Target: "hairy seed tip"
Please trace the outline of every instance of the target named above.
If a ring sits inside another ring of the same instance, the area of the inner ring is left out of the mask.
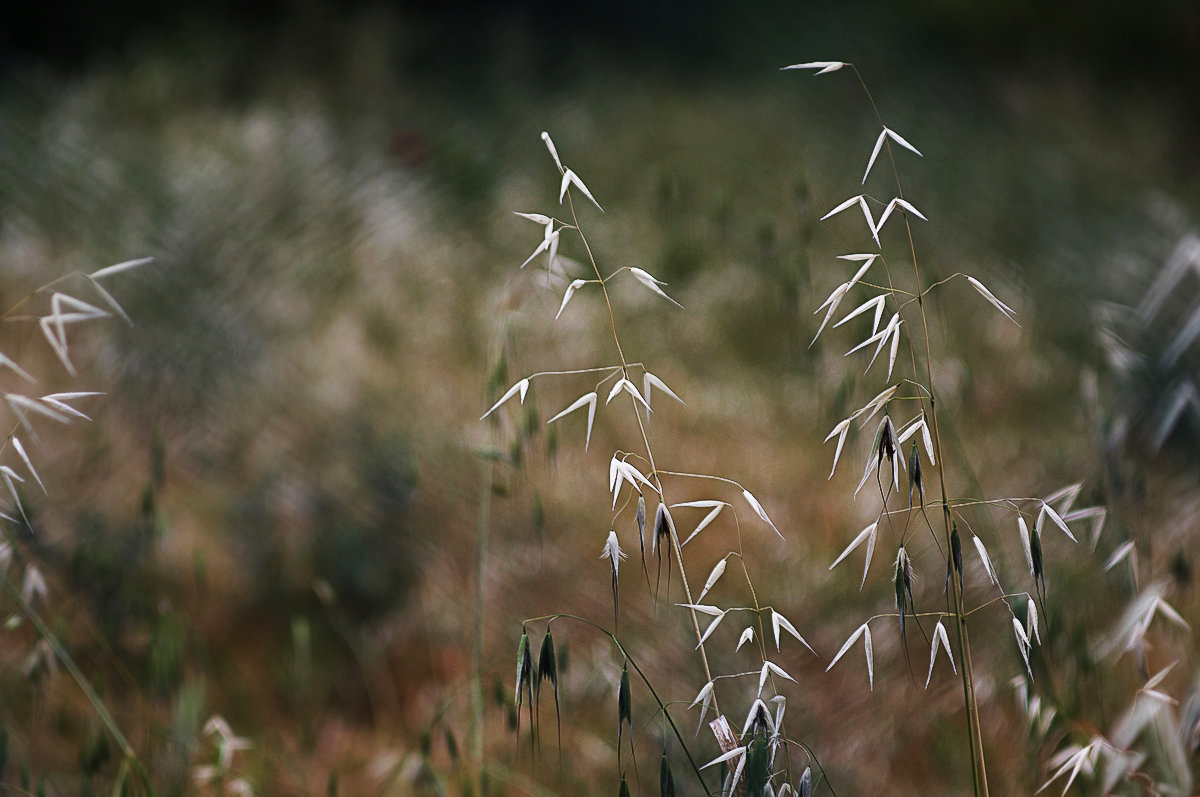
[[[907,554],[902,546],[898,552],[895,562],[895,567],[893,577],[896,606],[902,617],[905,609],[905,583],[908,579],[906,572],[906,566]]]
[[[601,554],[599,558],[604,559],[609,559],[614,581],[617,577],[619,568],[619,561],[624,559],[628,556],[621,550],[615,530],[610,530]]]

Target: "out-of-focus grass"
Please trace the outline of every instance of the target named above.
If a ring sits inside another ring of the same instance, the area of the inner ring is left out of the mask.
[[[485,376],[505,339],[507,381],[551,363],[585,368],[609,357],[597,308],[580,295],[557,323],[558,292],[544,290],[535,266],[515,272],[540,233],[509,211],[552,211],[557,178],[537,134],[547,128],[609,213],[583,216],[602,270],[639,264],[667,281],[686,313],[619,288],[619,320],[642,359],[689,401],[689,409],[664,408],[652,421],[660,458],[738,477],[764,500],[788,541],[743,528],[749,567],[822,655],[781,661],[799,679],[798,724],[843,793],[964,787],[956,681],[919,690],[895,638],[880,633],[876,693],[852,665],[824,675],[825,662],[867,608],[888,603],[882,586],[863,593],[825,568],[858,527],[860,509],[843,501],[851,467],[827,485],[826,431],[851,408],[857,379],[829,340],[809,350],[816,305],[841,280],[833,257],[862,236],[850,220],[813,221],[848,195],[874,132],[853,86],[820,91],[792,75],[716,84],[628,72],[608,63],[547,89],[512,55],[471,89],[398,70],[391,49],[404,31],[374,16],[338,30],[319,73],[282,41],[250,59],[196,40],[74,78],[20,75],[0,95],[0,250],[6,299],[60,273],[146,254],[158,261],[120,291],[135,326],[91,341],[87,387],[109,392],[92,427],[53,441],[37,537],[20,541],[51,570],[60,630],[96,679],[168,793],[187,792],[188,769],[212,749],[197,734],[207,716],[220,713],[256,746],[237,762],[265,793],[318,793],[334,772],[344,793],[409,792],[416,782],[462,788],[467,737],[473,546],[480,448],[487,446]],[[1110,283],[1090,266],[1114,248],[1144,244],[1149,191],[1165,186],[1185,212],[1197,199],[1169,168],[1181,145],[1170,108],[1092,85],[1072,74],[996,76],[984,84],[875,85],[896,127],[924,150],[924,162],[905,164],[907,193],[935,222],[916,229],[928,274],[945,276],[966,267],[1015,299],[1024,327],[990,320],[973,292],[953,285],[934,304],[938,375],[956,432],[950,489],[972,494],[965,462],[990,494],[1035,494],[1092,472],[1091,430],[1075,399],[1081,364],[1092,360],[1088,306]],[[586,457],[579,426],[564,422],[549,453],[542,422],[582,391],[537,388],[528,402],[538,436],[522,449],[522,467],[497,466],[487,583],[485,690],[509,700],[519,619],[562,610],[610,623],[606,567],[595,559],[609,527],[602,474],[620,422],[603,414]],[[570,656],[564,683],[564,771],[558,772],[545,725],[539,762],[507,732],[508,709],[488,700],[487,757],[499,790],[599,791],[613,789],[616,658],[581,627],[554,629]],[[67,790],[97,733],[87,708],[60,678],[43,691],[26,681],[11,654],[0,677],[11,755]],[[631,558],[623,576],[622,633],[667,697],[689,702],[702,679],[670,594],[652,603]],[[1036,782],[1006,683],[1021,667],[1003,622],[995,635],[979,632],[986,690],[985,724],[998,792],[1028,791]],[[1103,583],[1084,549],[1051,543],[1053,662],[1086,661],[1086,639],[1104,616]],[[697,579],[730,547],[717,526],[687,549]],[[14,330],[22,358],[39,356],[36,336]],[[926,601],[938,601],[941,573],[921,574]],[[646,695],[634,689],[638,728],[650,718]],[[1020,570],[1015,533],[1002,558]],[[111,780],[117,761],[97,757],[100,776]],[[532,522],[534,498],[545,506],[542,529]]]

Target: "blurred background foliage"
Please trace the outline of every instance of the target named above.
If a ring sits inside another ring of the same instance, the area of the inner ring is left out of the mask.
[[[190,768],[213,758],[200,727],[216,713],[255,743],[235,764],[263,794],[466,792],[475,542],[481,502],[490,508],[484,667],[488,773],[496,793],[613,793],[616,653],[578,629],[555,629],[565,651],[563,770],[545,748],[535,764],[511,734],[512,653],[522,618],[564,610],[608,622],[607,570],[595,560],[608,529],[603,463],[630,431],[603,412],[586,457],[577,425],[547,430],[543,421],[585,389],[537,385],[522,412],[476,421],[501,389],[532,370],[607,362],[601,315],[583,294],[552,324],[561,294],[521,263],[540,236],[511,210],[551,212],[558,179],[537,135],[545,128],[609,212],[583,222],[604,266],[639,264],[667,281],[687,314],[618,287],[618,319],[642,359],[689,401],[689,410],[655,415],[657,456],[753,484],[789,540],[744,535],[755,580],[826,657],[891,588],[881,581],[861,594],[827,567],[868,510],[845,502],[846,474],[827,484],[827,429],[864,400],[870,386],[828,340],[811,349],[815,308],[836,283],[832,255],[861,247],[861,230],[846,220],[815,221],[855,188],[877,125],[851,77],[778,73],[789,62],[836,57],[860,64],[888,122],[923,149],[924,161],[902,164],[908,194],[933,221],[915,231],[929,279],[968,269],[1013,301],[1023,326],[1013,329],[955,284],[936,303],[937,376],[954,420],[952,491],[1038,496],[1073,480],[1113,511],[1098,552],[1051,544],[1050,642],[1036,664],[1065,716],[1100,724],[1136,680],[1136,667],[1103,673],[1092,642],[1136,588],[1099,565],[1124,539],[1136,540],[1148,573],[1169,579],[1179,611],[1200,618],[1193,585],[1198,423],[1185,417],[1160,450],[1148,442],[1162,422],[1160,351],[1180,324],[1138,324],[1130,313],[1200,213],[1200,160],[1195,157],[1200,13],[1197,3],[855,2],[504,4],[155,3],[120,0],[102,5],[24,4],[0,33],[0,296],[6,308],[47,279],[144,255],[157,259],[114,289],[135,325],[112,324],[77,341],[86,370],[70,383],[31,327],[6,323],[4,349],[54,389],[104,390],[88,407],[96,421],[42,441],[49,497],[29,496],[36,535],[12,529],[22,559],[38,562],[52,583],[48,615],[146,757],[164,794],[193,792]],[[789,709],[841,793],[961,789],[969,779],[953,682],[924,693],[911,684],[897,640],[882,639],[874,694],[849,669],[799,657],[787,662],[802,684]],[[62,674],[33,683],[24,658],[37,638],[24,626],[2,632],[0,714],[7,741],[0,781],[49,784],[50,794],[109,789],[121,762],[86,704]],[[1032,792],[1052,748],[1030,739],[1007,684],[1021,664],[1005,632],[981,641],[997,792]],[[638,587],[631,559],[621,626],[667,695],[689,701],[701,682],[683,624]],[[1187,660],[1172,683],[1181,694],[1196,677],[1192,640],[1172,637],[1160,643]],[[715,536],[694,544],[696,579],[731,545]],[[1188,314],[1194,282],[1182,282],[1164,313]],[[1006,560],[1019,572],[1021,551],[1006,536]]]

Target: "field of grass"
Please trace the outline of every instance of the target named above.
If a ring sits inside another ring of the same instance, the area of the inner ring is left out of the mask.
[[[554,322],[562,294],[535,266],[517,270],[542,233],[511,211],[557,213],[557,175],[538,135],[545,129],[608,212],[586,216],[588,240],[605,271],[637,265],[666,281],[683,312],[627,285],[613,291],[623,337],[688,404],[654,414],[655,455],[751,484],[785,539],[743,522],[740,543],[753,578],[815,648],[780,658],[797,681],[788,709],[792,731],[815,752],[836,793],[962,793],[971,787],[960,682],[948,675],[923,689],[928,647],[903,650],[896,633],[877,635],[873,692],[857,658],[824,670],[861,619],[890,606],[891,586],[828,568],[873,510],[849,499],[868,440],[849,444],[838,476],[827,482],[834,447],[821,440],[873,390],[842,340],[813,340],[819,303],[842,279],[834,256],[862,245],[849,219],[816,220],[852,193],[877,129],[856,83],[780,74],[690,80],[603,63],[547,82],[512,54],[474,83],[395,67],[396,28],[367,16],[336,30],[320,71],[282,42],[250,59],[245,46],[161,45],[79,75],[20,70],[0,90],[0,303],[7,308],[50,278],[148,255],[156,260],[112,289],[135,323],[105,322],[74,343],[81,375],[69,379],[33,325],[6,321],[0,350],[33,371],[47,391],[94,390],[89,423],[48,431],[38,452],[47,497],[24,485],[33,528],[6,528],[20,565],[37,563],[50,587],[39,610],[108,705],[162,794],[216,793],[228,783],[198,784],[196,767],[218,762],[218,738],[203,728],[216,715],[252,745],[233,754],[231,768],[260,794],[478,793],[471,729],[473,599],[483,587],[484,764],[493,793],[616,793],[618,651],[584,626],[560,623],[562,748],[542,696],[540,749],[512,728],[515,653],[523,619],[562,611],[612,625],[608,564],[597,558],[610,526],[606,464],[628,429],[601,412],[585,455],[581,420],[544,423],[586,388],[535,385],[521,410],[478,421],[502,390],[532,370],[589,366],[610,356],[603,308],[580,297]],[[904,185],[933,222],[915,230],[930,282],[965,269],[1008,298],[1022,326],[994,314],[964,283],[941,292],[930,310],[955,494],[1040,496],[1082,480],[1081,502],[1110,508],[1099,546],[1047,538],[1046,645],[1033,649],[1034,682],[1060,713],[1045,735],[1032,732],[1011,684],[1025,669],[1003,616],[974,642],[993,792],[1033,793],[1063,744],[1106,729],[1147,676],[1180,659],[1160,688],[1186,705],[1198,677],[1192,636],[1156,623],[1147,659],[1100,655],[1101,642],[1138,588],[1155,583],[1193,627],[1200,614],[1193,578],[1197,503],[1196,423],[1183,422],[1160,451],[1145,442],[1157,419],[1153,378],[1113,368],[1102,322],[1111,305],[1135,306],[1200,208],[1185,116],[1164,92],[1092,83],[1082,70],[955,75],[937,68],[859,62],[891,124],[921,144],[925,158]],[[64,673],[27,667],[40,635],[16,619],[0,635],[0,781],[13,793],[109,793],[123,758],[77,685]],[[676,575],[656,596],[642,582],[635,549],[622,569],[620,634],[691,740],[698,714],[685,708],[703,682]],[[654,793],[663,733],[638,683],[633,686],[641,793]],[[688,546],[690,580],[700,582],[730,542],[706,535]],[[999,530],[992,557],[1017,578],[1025,566],[1015,529]],[[1127,539],[1137,540],[1142,582],[1103,563]],[[488,536],[484,584],[474,578],[479,523]],[[738,634],[731,626],[712,637],[726,663]],[[1169,333],[1146,328],[1135,342],[1151,354]],[[941,594],[942,572],[918,574],[930,599]],[[717,751],[704,729],[693,747],[705,762]],[[1181,289],[1168,309],[1189,311]],[[573,240],[562,254],[586,262]]]

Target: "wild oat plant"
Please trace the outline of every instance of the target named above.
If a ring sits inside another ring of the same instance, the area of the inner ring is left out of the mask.
[[[3,626],[6,633],[16,633],[26,622],[33,628],[33,640],[23,668],[32,685],[43,675],[53,676],[61,665],[71,675],[120,749],[122,759],[117,789],[133,771],[149,788],[149,777],[133,748],[82,671],[41,616],[51,598],[47,581],[25,542],[38,532],[27,511],[26,488],[50,494],[34,463],[47,431],[81,420],[92,420],[80,407],[101,393],[76,390],[41,394],[39,379],[31,371],[37,370],[27,362],[24,366],[0,351],[0,368],[10,373],[10,379],[24,386],[3,391],[4,406],[10,415],[10,425],[0,451],[7,464],[0,464],[0,514],[7,522],[0,537],[0,584],[12,607]],[[123,262],[88,273],[74,271],[40,287],[16,303],[0,317],[5,323],[34,324],[69,377],[78,375],[71,356],[72,329],[102,319],[115,317],[132,322],[107,287],[109,279],[151,263],[150,257]],[[10,737],[8,729],[0,726],[0,747],[7,753]],[[18,737],[13,745],[14,753],[25,746]],[[0,760],[0,780],[4,775],[5,762]],[[56,376],[45,374],[47,382]]]
[[[1104,579],[1105,629],[1063,658],[1061,676],[1092,697],[1081,701],[1066,690],[1042,689],[1022,676],[1013,680],[1014,691],[1028,721],[1030,738],[1047,763],[1051,783],[1063,783],[1063,794],[1076,782],[1096,784],[1102,794],[1194,795],[1192,761],[1200,746],[1200,684],[1189,667],[1190,625],[1172,601],[1184,598],[1190,577],[1187,550],[1193,543],[1194,509],[1148,497],[1141,458],[1153,465],[1171,442],[1183,453],[1195,448],[1187,421],[1197,413],[1194,345],[1198,332],[1194,290],[1188,290],[1184,278],[1200,269],[1200,239],[1190,230],[1179,238],[1164,263],[1147,263],[1156,273],[1137,305],[1103,304],[1096,308],[1100,372],[1087,372],[1086,407],[1098,434],[1097,477],[1114,531],[1101,543],[1097,524],[1090,542],[1095,553],[1093,577]],[[1180,540],[1172,525],[1187,529]],[[1194,479],[1190,475],[1174,473],[1171,478]]]
[[[837,256],[848,271],[814,312],[821,318],[812,343],[844,326],[860,330],[845,346],[847,361],[884,376],[871,398],[834,425],[824,442],[834,444],[830,480],[854,436],[867,441],[853,498],[873,501],[873,521],[853,535],[830,569],[862,557],[861,591],[880,545],[887,551],[891,605],[853,628],[826,668],[830,670],[861,645],[868,689],[874,689],[874,640],[881,634],[896,634],[907,658],[916,646],[929,650],[924,687],[950,676],[961,682],[973,794],[987,795],[989,784],[971,633],[1008,637],[1024,668],[1014,681],[1039,744],[1046,745],[1054,709],[1039,697],[1030,658],[1043,643],[1047,597],[1046,536],[1060,535],[1073,543],[1086,531],[1095,550],[1109,511],[1103,506],[1077,506],[1084,487],[1078,482],[1035,498],[955,494],[947,491],[947,467],[957,468],[967,483],[975,483],[968,462],[946,463],[943,429],[945,406],[935,380],[935,345],[929,330],[937,299],[963,285],[981,308],[1017,325],[1017,312],[974,276],[921,266],[913,227],[929,223],[918,198],[905,196],[900,169],[921,156],[920,139],[887,126],[857,68],[848,62],[818,61],[784,67],[818,74],[853,73],[880,126],[853,195],[820,218],[862,217],[867,230],[862,250]],[[833,791],[810,748],[784,729],[787,683],[795,680],[776,660],[785,640],[812,649],[784,613],[761,602],[739,544],[712,565],[698,593],[684,557],[686,544],[727,513],[740,526],[739,512],[781,534],[753,493],[732,478],[678,469],[656,460],[649,426],[654,391],[681,405],[679,396],[643,363],[630,361],[612,309],[610,286],[627,279],[681,310],[664,283],[637,266],[604,272],[580,225],[576,197],[603,211],[578,174],[564,166],[548,133],[541,134],[560,176],[558,195],[567,218],[524,211],[516,215],[542,227],[543,237],[520,268],[544,257],[547,283],[564,287],[556,318],[569,311],[576,294],[604,303],[614,360],[580,369],[539,371],[511,385],[482,417],[488,418],[515,400],[522,404],[534,381],[554,381],[567,398],[551,424],[587,410],[584,450],[588,450],[598,407],[624,402],[634,442],[612,452],[607,471],[612,513],[600,551],[609,568],[613,629],[574,615],[553,614],[525,621],[518,648],[515,697],[518,719],[524,709],[533,736],[542,681],[550,680],[558,717],[558,671],[551,625],[566,620],[584,623],[609,636],[624,660],[617,691],[619,794],[628,793],[629,765],[636,767],[634,741],[648,736],[633,724],[629,669],[642,679],[658,707],[653,719],[675,738],[702,793],[778,795]],[[718,755],[695,758],[664,701],[619,636],[621,570],[635,544],[643,582],[651,588],[646,556],[665,557],[680,577],[686,612],[706,679],[689,703],[702,724],[711,708]],[[1155,699],[1162,672],[1147,676],[1135,702],[1110,736],[1060,733],[1041,789],[1061,781],[1065,791],[1104,761],[1106,793],[1121,781],[1147,780],[1134,741],[1158,715],[1136,700]],[[1182,619],[1155,588],[1139,595],[1111,635],[1108,655],[1140,647],[1154,618],[1181,625]],[[718,673],[712,633],[729,616],[744,625],[733,653],[754,662]],[[713,597],[730,561],[735,561],[753,599],[750,605],[729,604]],[[583,266],[559,254],[562,234],[577,236],[587,256]],[[705,485],[705,498],[675,502],[684,481]],[[1010,572],[1002,551],[1019,548],[1025,572]],[[665,750],[660,785],[664,795],[676,787]],[[1200,724],[1199,698],[1181,721],[1185,728]],[[674,517],[702,509],[703,518],[681,529]],[[1133,549],[1125,543],[1108,560],[1110,570]],[[708,768],[721,767],[717,789],[705,780]],[[588,382],[582,395],[570,394],[567,385]],[[531,636],[545,624],[539,652]],[[717,693],[733,711],[722,712]],[[950,301],[970,301],[959,292]]]
[[[552,625],[566,621],[582,623],[609,637],[623,660],[617,691],[617,729],[618,778],[613,788],[626,795],[637,768],[635,739],[653,739],[652,726],[676,741],[700,793],[811,794],[823,781],[812,772],[819,764],[805,744],[785,731],[786,686],[796,680],[776,661],[784,644],[809,645],[779,607],[759,602],[765,595],[755,588],[739,543],[718,561],[692,565],[684,546],[708,529],[750,521],[783,537],[754,493],[736,479],[688,470],[656,458],[650,423],[651,414],[685,406],[682,398],[646,365],[629,358],[633,347],[622,336],[613,311],[611,287],[623,280],[653,294],[663,307],[655,313],[682,311],[682,307],[665,289],[667,284],[636,265],[606,270],[589,245],[574,200],[603,213],[599,203],[578,174],[564,165],[549,134],[541,134],[559,175],[558,198],[566,218],[530,211],[515,215],[542,227],[543,237],[520,268],[544,258],[547,281],[565,285],[556,318],[570,312],[575,301],[590,300],[604,304],[612,360],[576,369],[538,371],[508,388],[482,418],[496,417],[504,406],[523,402],[533,382],[551,382],[565,396],[563,409],[547,421],[553,425],[571,417],[586,417],[582,450],[589,450],[597,410],[623,410],[633,441],[613,451],[608,461],[606,490],[611,494],[611,514],[596,537],[597,550],[608,569],[613,610],[612,629],[579,616],[557,613],[525,621],[518,648],[515,698],[518,720],[526,710],[531,734],[537,733],[535,707],[545,680],[553,687],[556,718],[559,710],[558,668]],[[685,613],[705,677],[682,700],[696,713],[700,726],[713,714],[709,724],[719,752],[708,761],[692,757],[691,743],[678,726],[667,705],[680,699],[661,696],[619,635],[622,588],[632,578],[657,595],[664,594],[662,566],[667,565],[666,583],[677,572],[684,599],[670,608]],[[712,634],[728,617],[743,627],[733,652],[736,670],[718,672]],[[729,562],[734,561],[753,599],[751,605],[726,605],[716,599]],[[657,708],[645,727],[634,724],[631,672],[644,683]],[[664,743],[659,770],[662,794],[675,794],[675,768]],[[558,253],[563,235],[578,237],[587,261],[580,265]],[[676,500],[686,490],[703,498]],[[581,382],[586,386],[581,396],[569,391]],[[530,636],[545,627],[540,645]],[[696,572],[706,573],[698,592]],[[719,771],[719,788],[710,782]]]
[[[1122,781],[1147,780],[1139,768],[1146,756],[1132,749],[1134,740],[1162,713],[1153,703],[1165,671],[1146,678],[1139,695],[1108,738],[1094,732],[1081,737],[1077,730],[1047,735],[1056,714],[1050,700],[1040,698],[1029,657],[1044,639],[1047,589],[1044,535],[1058,533],[1076,543],[1076,530],[1087,530],[1094,551],[1109,511],[1103,506],[1075,507],[1083,487],[1078,482],[1039,498],[1003,498],[949,494],[939,414],[946,411],[935,383],[929,320],[935,298],[964,281],[993,309],[1016,325],[1016,312],[976,278],[959,272],[932,280],[920,264],[912,227],[928,222],[917,199],[904,196],[900,167],[922,155],[916,144],[884,122],[864,81],[852,63],[811,62],[785,67],[824,75],[844,69],[854,74],[876,116],[880,128],[860,180],[863,192],[833,207],[822,219],[860,211],[872,244],[863,252],[838,256],[854,268],[853,276],[837,285],[817,311],[823,315],[817,335],[851,322],[866,327],[846,353],[885,373],[883,390],[833,428],[825,442],[836,440],[831,479],[850,434],[875,426],[855,494],[874,494],[878,509],[875,519],[854,537],[830,567],[844,563],[860,548],[866,549],[860,589],[868,577],[877,544],[885,544],[892,564],[886,569],[894,584],[894,609],[871,617],[854,630],[829,664],[830,669],[861,641],[866,660],[868,683],[873,686],[872,628],[895,627],[906,652],[918,638],[930,646],[926,688],[935,677],[940,651],[962,683],[975,795],[987,794],[989,787],[970,632],[1009,634],[1025,666],[1014,682],[1038,744],[1054,739],[1061,748],[1049,758],[1043,789],[1062,781],[1064,794],[1082,773],[1089,775],[1104,761],[1104,794]],[[1101,647],[1099,658],[1142,648],[1147,630],[1157,616],[1170,625],[1184,622],[1156,587],[1138,595]],[[1018,540],[1028,574],[1005,573],[989,551],[1016,546]],[[891,189],[880,195],[867,188],[882,156],[888,166]],[[1109,570],[1130,552],[1132,543],[1119,546],[1107,564]],[[837,317],[843,303],[854,308]],[[917,573],[927,576],[918,588]]]

